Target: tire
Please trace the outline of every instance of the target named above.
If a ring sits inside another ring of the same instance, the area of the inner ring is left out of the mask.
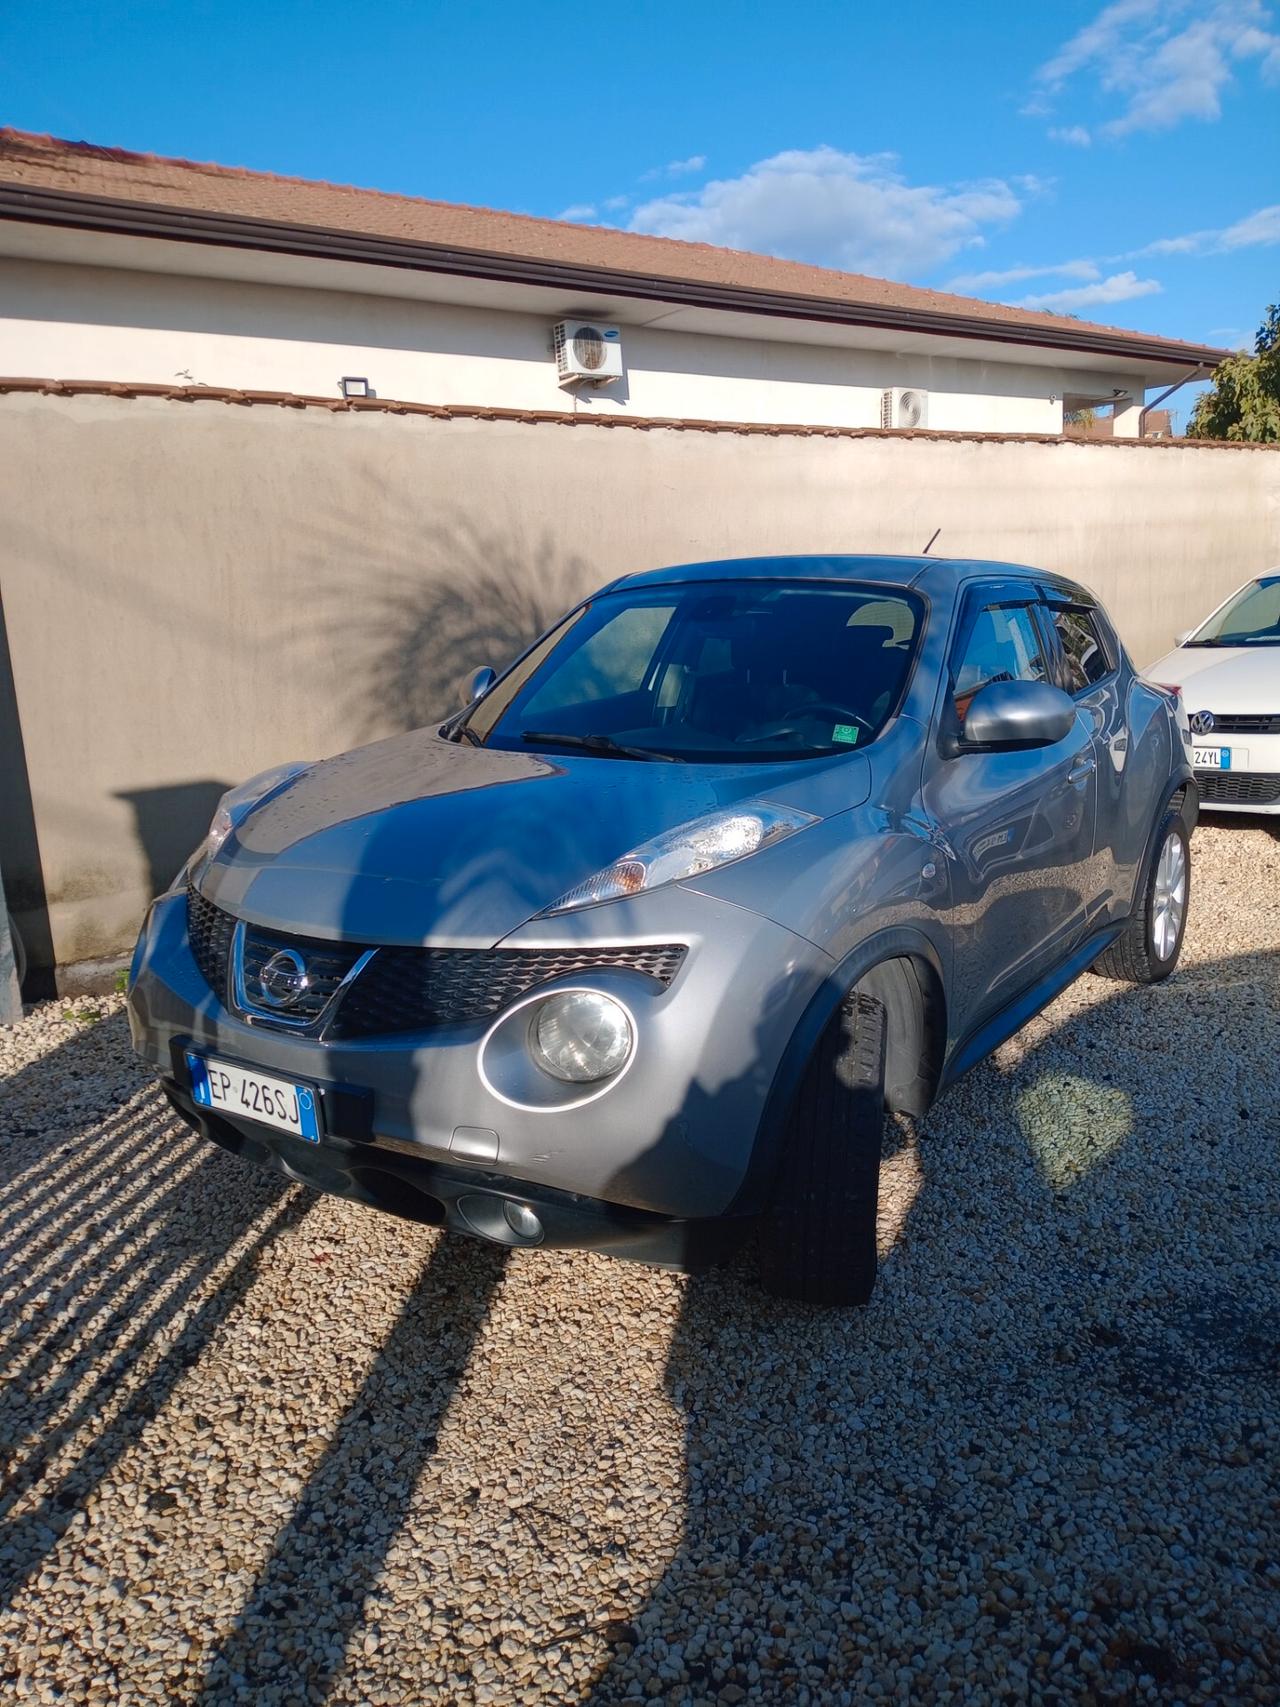
[[[1180,812],[1171,809],[1162,821],[1153,845],[1152,859],[1142,888],[1142,905],[1119,936],[1096,960],[1092,969],[1107,978],[1137,984],[1151,984],[1167,978],[1176,968],[1181,954],[1191,893],[1191,866],[1189,837]],[[1177,865],[1181,865],[1180,913],[1171,934],[1164,899],[1171,873],[1169,867]]]
[[[763,1218],[759,1244],[761,1281],[774,1296],[822,1306],[866,1305],[872,1295],[877,1273],[876,1230],[879,1173],[885,1116],[884,1090],[886,1031],[884,1006],[868,996],[855,994],[846,1000],[820,1040],[806,1070],[789,1117],[778,1198]]]

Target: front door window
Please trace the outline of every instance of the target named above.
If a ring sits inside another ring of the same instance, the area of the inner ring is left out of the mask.
[[[1039,630],[1029,606],[992,604],[979,608],[974,616],[954,674],[953,698],[956,715],[962,728],[970,703],[980,689],[994,682],[1048,680],[1048,672]]]

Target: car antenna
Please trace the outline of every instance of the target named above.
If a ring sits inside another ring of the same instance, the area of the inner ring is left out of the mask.
[[[935,531],[924,548],[922,555],[927,555],[941,532],[940,525]]]

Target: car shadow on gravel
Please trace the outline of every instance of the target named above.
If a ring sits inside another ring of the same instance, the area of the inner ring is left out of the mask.
[[[464,1239],[438,1238],[364,1382],[347,1407],[249,1593],[231,1631],[209,1659],[198,1701],[205,1707],[257,1702],[270,1688],[285,1689],[287,1700],[324,1701],[344,1666],[348,1639],[367,1621],[366,1598],[376,1589],[389,1552],[398,1536],[421,1472],[435,1452],[438,1434],[505,1271],[507,1251]],[[462,1622],[465,1608],[453,1609]]]
[[[0,1609],[9,1603],[89,1505],[96,1489],[162,1407],[252,1284],[264,1250],[305,1213],[309,1199],[274,1178],[245,1170],[182,1128],[131,1053],[123,1014],[98,1019],[90,1007],[68,1021],[67,1040],[2,1081],[0,1095]]]
[[[1280,955],[1186,965],[1170,983],[1146,990],[1104,985],[1098,1006],[1051,1010],[946,1096],[919,1131],[904,1123],[886,1138],[887,1240],[878,1294],[865,1312],[819,1312],[770,1301],[756,1289],[747,1261],[688,1283],[666,1370],[667,1391],[687,1415],[684,1540],[646,1604],[598,1633],[613,1651],[584,1702],[855,1703],[866,1698],[1086,1702],[1264,1700],[1280,1681],[1280,1509],[1268,1436],[1277,1423],[1280,1317],[1275,1291],[1280,1185],[1277,1054],[1253,1045],[1280,1035]]]

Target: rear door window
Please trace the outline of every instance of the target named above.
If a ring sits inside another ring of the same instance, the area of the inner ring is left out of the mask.
[[[1073,695],[1081,694],[1108,676],[1114,667],[1105,636],[1092,611],[1083,607],[1055,607],[1050,611],[1060,644],[1065,673],[1064,688]]]

